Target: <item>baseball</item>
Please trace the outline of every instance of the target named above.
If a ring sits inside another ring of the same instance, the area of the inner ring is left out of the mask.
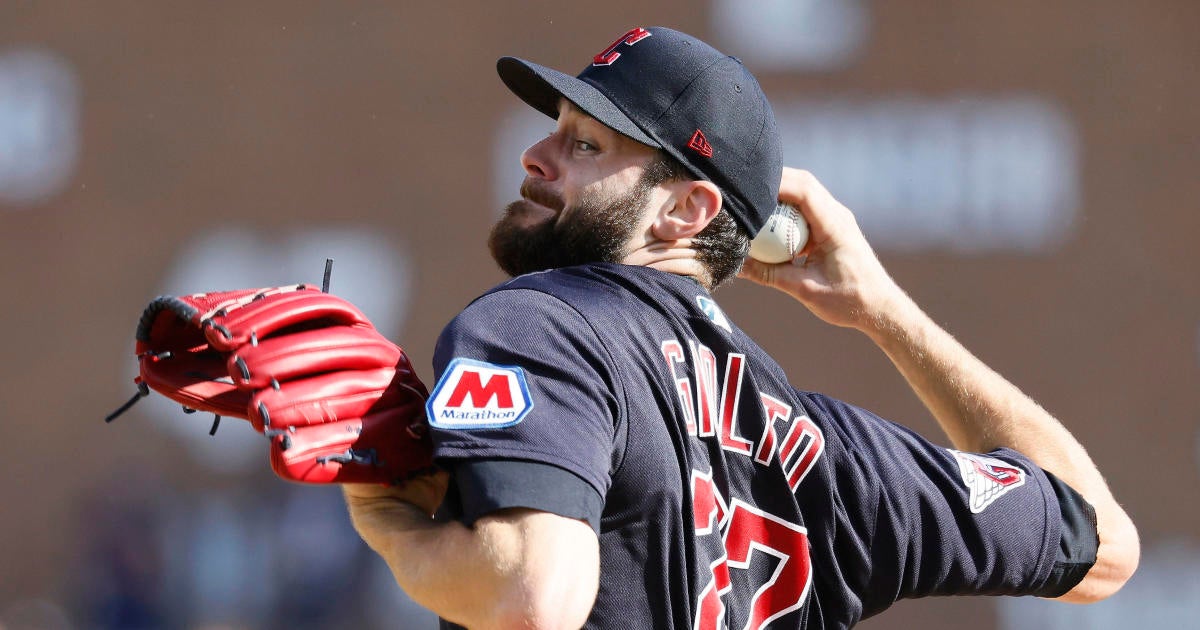
[[[751,257],[762,262],[775,264],[790,261],[806,244],[809,234],[808,226],[796,209],[789,204],[780,203],[758,234],[751,242],[749,253]]]

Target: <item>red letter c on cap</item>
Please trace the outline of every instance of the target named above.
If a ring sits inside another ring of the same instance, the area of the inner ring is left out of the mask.
[[[630,30],[615,41],[610,46],[600,53],[594,56],[592,65],[597,66],[605,66],[610,65],[618,59],[621,54],[616,52],[616,48],[622,44],[630,45],[631,46],[653,34],[641,26]]]

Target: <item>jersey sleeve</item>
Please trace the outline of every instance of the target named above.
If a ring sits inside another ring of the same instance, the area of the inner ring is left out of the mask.
[[[438,379],[427,405],[437,461],[449,470],[489,470],[470,464],[482,461],[527,462],[555,467],[576,476],[601,498],[608,492],[622,389],[612,370],[610,357],[583,316],[563,301],[535,289],[506,289],[487,294],[470,305],[444,329],[435,349],[434,366]],[[533,497],[519,498],[519,489],[488,488],[489,475],[473,474],[460,490],[478,495],[464,498],[465,505],[478,500],[499,510],[504,502],[528,503]],[[498,485],[506,476],[495,475]],[[538,494],[531,485],[527,494]]]
[[[1078,494],[1016,451],[1001,448],[986,454],[968,453],[937,446],[912,431],[855,406],[820,395],[803,393],[815,417],[826,418],[826,451],[837,479],[854,478],[839,495],[832,519],[847,526],[838,535],[854,539],[835,543],[835,547],[859,549],[861,575],[846,575],[843,586],[860,600],[864,618],[880,611],[900,599],[939,595],[1059,595],[1079,581],[1095,561],[1096,539],[1094,511]]]

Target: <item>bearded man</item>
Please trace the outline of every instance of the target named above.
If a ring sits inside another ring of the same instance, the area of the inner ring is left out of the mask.
[[[390,566],[401,588],[454,628],[846,628],[905,597],[1003,593],[1095,602],[1117,591],[1138,561],[1137,532],[1077,440],[1037,404],[970,354],[924,314],[885,272],[852,217],[810,174],[781,166],[780,142],[771,108],[754,77],[739,62],[690,36],[665,28],[637,28],[600,52],[577,78],[514,57],[499,60],[498,73],[514,94],[557,121],[551,133],[524,152],[525,184],[490,235],[491,254],[512,279],[477,298],[444,329],[435,352],[436,385],[426,407],[441,471],[394,488],[347,484],[346,497],[357,530]],[[792,386],[778,363],[725,315],[710,292],[740,271],[743,278],[784,291],[826,322],[862,331],[887,354],[944,429],[955,448],[944,448],[854,405]],[[745,259],[750,238],[763,227],[779,199],[794,204],[812,232],[800,259],[774,266]]]

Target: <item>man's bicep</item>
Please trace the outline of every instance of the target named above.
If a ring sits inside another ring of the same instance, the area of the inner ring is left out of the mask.
[[[552,296],[529,290],[503,290],[478,299],[444,330],[435,352],[434,367],[439,376],[427,407],[437,463],[451,473],[450,489],[438,517],[455,519],[483,536],[492,549],[512,561],[511,599],[534,619],[512,617],[511,627],[580,627],[586,620],[596,597],[599,577],[598,526],[615,450],[620,389],[603,345],[577,311]]]
[[[513,568],[512,601],[524,609],[519,617],[523,623],[536,622],[530,627],[581,627],[586,620],[594,603],[599,583],[599,548],[597,535],[587,522],[529,508],[507,508],[482,516],[473,526],[495,552],[518,562]]]

